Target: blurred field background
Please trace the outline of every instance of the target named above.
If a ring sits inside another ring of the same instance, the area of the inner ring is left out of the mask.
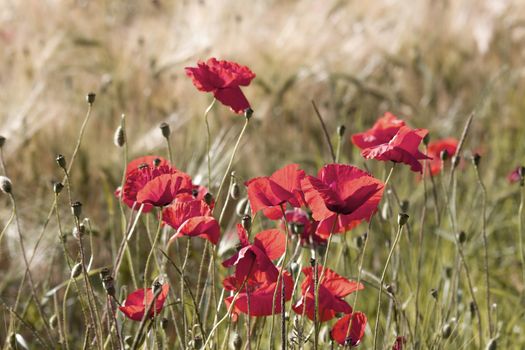
[[[516,246],[518,186],[506,183],[505,174],[525,161],[525,2],[519,0],[403,1],[211,1],[111,1],[1,0],[0,5],[0,133],[8,138],[3,150],[10,178],[18,195],[23,230],[29,251],[53,200],[51,181],[62,177],[54,159],[59,152],[69,157],[86,111],[85,94],[92,91],[98,95],[73,174],[77,195],[100,235],[98,244],[103,244],[112,231],[110,219],[111,196],[122,175],[121,153],[113,144],[113,133],[125,113],[131,157],[147,154],[165,155],[164,144],[158,126],[162,121],[171,124],[175,165],[200,179],[205,172],[205,131],[202,115],[211,97],[196,91],[182,69],[210,56],[233,60],[250,67],[258,75],[250,87],[244,90],[255,112],[234,168],[243,179],[268,174],[290,162],[298,162],[312,174],[331,158],[310,101],[314,98],[335,140],[337,126],[345,124],[348,135],[369,128],[380,114],[388,109],[414,126],[428,128],[433,139],[451,136],[459,138],[468,114],[476,113],[465,148],[465,157],[475,151],[482,155],[482,175],[487,186],[491,274],[500,324],[500,348],[519,349],[525,344],[523,286]],[[467,256],[475,278],[482,285],[481,251],[479,231],[479,191],[473,169],[466,161],[458,185],[460,220],[472,241]],[[242,125],[242,118],[217,104],[211,115],[214,178],[219,181],[234,140]],[[0,293],[8,300],[15,294],[22,269],[14,226],[10,226],[0,246]],[[52,276],[50,284],[60,283],[66,275],[48,269],[51,253],[57,248],[55,222],[51,223],[33,266]],[[413,202],[421,199],[422,190],[415,177],[405,168],[393,174],[398,195]],[[370,242],[365,268],[379,272],[387,250],[381,235]],[[364,161],[346,138],[341,160],[363,167]],[[0,219],[4,224],[10,216],[9,199],[1,198]],[[378,178],[385,172],[383,164],[369,163],[369,167]],[[430,248],[434,237],[451,233],[429,229],[427,243]],[[94,263],[101,267],[107,260],[103,248]],[[440,282],[429,278],[424,286],[425,299],[431,286]],[[366,228],[346,234],[349,242]],[[453,255],[453,244],[445,247],[444,256]],[[373,306],[376,292],[372,288],[368,298]],[[373,317],[375,307],[360,307]],[[416,206],[410,214],[417,220],[420,208]],[[410,295],[401,296],[410,303]]]

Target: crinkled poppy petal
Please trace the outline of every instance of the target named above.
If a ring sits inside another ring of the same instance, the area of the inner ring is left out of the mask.
[[[359,344],[364,335],[366,327],[367,321],[366,314],[359,312],[354,313],[345,315],[335,323],[330,333],[332,339],[342,346],[346,345],[355,346]]]
[[[299,164],[290,164],[276,171],[270,176],[270,180],[277,184],[282,188],[291,193],[295,191],[300,189],[300,181],[306,176],[303,170],[299,170]]]
[[[279,185],[270,180],[268,177],[258,177],[250,180],[246,182],[249,201],[253,214],[259,211],[270,207],[279,206],[287,201],[293,194],[284,189]]]
[[[401,127],[405,126],[405,122],[401,120],[397,119],[397,117],[390,112],[386,112],[382,117],[377,120],[373,127],[365,132],[352,135],[351,139],[353,144],[357,146],[358,148],[363,149],[376,146],[380,144],[388,142],[398,131]]]
[[[268,207],[263,209],[262,212],[264,216],[271,220],[277,220],[281,219],[283,215],[282,212],[281,206],[271,206],[273,207]]]
[[[119,308],[128,318],[137,321],[141,321],[144,316],[144,314],[152,301],[154,295],[150,287],[145,290],[143,289],[138,289],[130,294]],[[155,313],[159,314],[162,309],[169,290],[169,286],[167,283],[162,286],[162,289],[156,300],[155,307],[150,310],[150,317],[153,317]]]
[[[342,298],[356,291],[364,289],[364,286],[360,283],[346,279],[345,277],[341,276],[332,270],[328,268],[324,269],[324,274],[322,284],[334,295]],[[322,269],[323,268],[319,269],[319,273],[322,274]]]
[[[235,62],[223,60],[218,60],[212,57],[206,63],[209,70],[215,74],[220,82],[220,85],[216,85],[217,87],[224,88],[236,86],[245,86],[249,85],[252,79],[255,78],[255,74],[247,67],[239,64]]]
[[[260,248],[267,255],[270,260],[275,260],[279,258],[284,254],[286,247],[286,235],[281,231],[277,229],[270,229],[268,230],[262,231],[257,234],[254,239],[254,245]]]
[[[192,196],[188,194],[182,194],[177,196],[173,203],[168,207],[163,210],[162,218],[165,223],[176,229],[177,229],[187,220],[193,217],[204,216],[211,216],[211,211],[208,205],[204,201],[196,199]]]
[[[145,185],[137,194],[137,202],[160,207],[165,206],[171,203],[179,193],[191,193],[192,187],[191,179],[188,175],[181,173],[176,173],[174,174],[164,174],[154,178]]]
[[[199,91],[209,92],[213,91],[217,88],[211,79],[209,70],[203,66],[199,65],[198,67],[186,67],[185,70],[186,75],[191,78],[194,85]]]
[[[223,104],[231,108],[232,111],[238,114],[242,114],[248,108],[250,108],[250,104],[242,91],[239,87],[231,87],[229,88],[219,89],[214,91],[214,97],[218,100]]]
[[[170,239],[174,239],[183,236],[196,237],[200,237],[206,239],[215,245],[217,244],[220,236],[220,229],[219,225],[217,221],[214,217],[208,216],[198,216],[187,219],[178,229],[175,235]]]
[[[316,221],[320,221],[334,214],[333,212],[328,209],[325,203],[325,198],[331,200],[332,193],[326,185],[322,183],[322,181],[314,177],[310,176],[306,176],[301,182],[302,188],[307,205],[312,212],[312,216]]]
[[[403,163],[409,165],[412,171],[422,173],[422,166],[420,162],[410,153],[403,149],[398,147],[394,147],[387,145],[384,145],[376,147],[363,150],[362,153],[363,157],[370,159],[374,159],[384,161],[392,161],[398,163]]]

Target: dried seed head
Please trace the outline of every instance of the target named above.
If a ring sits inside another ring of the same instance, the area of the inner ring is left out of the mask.
[[[95,100],[96,94],[92,92],[91,92],[87,94],[86,99],[88,103],[88,104],[92,105],[93,104]]]
[[[250,108],[246,108],[248,109],[245,109],[244,114],[245,118],[249,120],[253,115],[254,111]]]
[[[79,276],[81,273],[83,268],[81,263],[80,262],[76,264],[72,267],[71,274],[71,278],[75,278]]]
[[[240,189],[239,185],[235,182],[234,182],[231,187],[230,191],[230,195],[233,200],[237,200],[240,196]]]
[[[153,164],[155,168],[159,167],[161,163],[161,160],[159,158],[155,158],[153,161]]]
[[[53,191],[55,194],[59,194],[61,192],[64,187],[64,185],[60,182],[54,182],[53,185]]]
[[[0,147],[1,149],[4,145],[6,141],[6,138],[5,137],[0,135]]]
[[[450,336],[452,332],[452,328],[450,324],[448,323],[447,323],[443,326],[442,331],[442,336],[444,339],[448,339]]]
[[[338,136],[342,138],[344,136],[346,129],[345,125],[339,125],[337,129]]]
[[[125,145],[126,141],[126,137],[124,128],[122,126],[118,126],[115,132],[114,137],[114,144],[118,147],[122,147]]]
[[[82,206],[81,202],[76,201],[78,202],[74,202],[71,204],[72,214],[77,218],[79,218],[81,216],[82,212]]]
[[[12,183],[10,179],[8,177],[4,176],[0,176],[0,188],[4,193],[9,194],[12,192]]]
[[[497,340],[495,339],[491,339],[488,343],[486,349],[489,350],[497,350]]]
[[[60,154],[59,153],[56,157],[56,161],[59,166],[60,167],[65,170],[66,170],[66,166],[67,164],[66,160],[64,156]]]
[[[478,167],[481,159],[481,156],[477,153],[475,153],[472,157],[472,161],[475,167]]]
[[[462,243],[466,242],[467,238],[466,233],[464,231],[460,231],[458,234],[458,240],[460,244],[464,244]]]
[[[203,340],[201,336],[195,336],[191,342],[193,347],[193,349],[201,349],[203,344]]]
[[[161,123],[159,127],[164,138],[169,139],[171,132],[170,127],[167,123],[163,122],[164,123]]]
[[[398,215],[398,224],[400,227],[404,226],[407,222],[410,216],[405,213],[401,213],[399,214]]]
[[[250,215],[247,214],[243,216],[241,220],[242,227],[247,231],[250,231],[252,222],[252,219]]]
[[[235,350],[239,350],[242,348],[242,344],[243,342],[241,336],[237,333],[235,333],[233,337],[232,344],[233,349]]]

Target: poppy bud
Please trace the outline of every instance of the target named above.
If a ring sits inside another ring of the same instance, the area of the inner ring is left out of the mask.
[[[159,127],[164,138],[169,139],[171,132],[170,127],[167,123],[163,122],[164,123],[161,123]]]
[[[210,206],[213,202],[213,195],[209,192],[207,192],[204,196],[203,198],[205,203]]]
[[[466,241],[467,237],[465,232],[464,231],[460,231],[458,234],[458,240],[460,244],[462,244]]]
[[[304,233],[304,224],[302,223],[294,223],[292,226],[292,230],[293,234],[300,235],[303,233]]]
[[[152,288],[154,295],[158,294],[161,290],[162,286],[161,282],[157,280],[153,283]]]
[[[76,201],[78,202],[74,202],[71,204],[72,214],[77,218],[79,218],[81,216],[82,212],[82,206],[81,202]]]
[[[250,215],[247,214],[243,216],[241,220],[242,227],[247,231],[250,231],[252,222],[252,219]]]
[[[64,185],[60,182],[54,182],[53,185],[53,191],[55,194],[59,194],[61,192],[64,187]]]
[[[442,332],[442,336],[444,339],[448,339],[450,336],[452,332],[452,328],[450,324],[448,323],[446,323],[443,327]]]
[[[73,228],[72,234],[74,238],[79,239],[85,234],[85,225],[82,223],[81,223],[77,226],[79,227],[75,226]]]
[[[91,92],[87,94],[86,99],[88,103],[88,104],[92,105],[93,104],[95,100],[96,94],[92,92]]]
[[[127,335],[124,339],[125,344],[129,346],[130,348],[133,344],[134,338],[135,337]]]
[[[240,196],[240,189],[239,185],[235,182],[234,182],[230,190],[230,195],[233,200],[237,200]]]
[[[78,263],[74,265],[71,271],[71,275],[70,275],[73,279],[77,277],[81,274],[83,268],[81,263]]]
[[[114,144],[118,147],[122,147],[125,145],[126,139],[125,131],[123,127],[121,126],[119,126],[116,130],[114,136]]]
[[[489,350],[496,350],[497,348],[497,340],[495,339],[491,339],[487,345],[486,349]]]
[[[156,169],[159,165],[160,167],[161,162],[162,161],[158,158],[156,158],[153,160],[153,164]]]
[[[457,155],[454,155],[452,158],[452,164],[453,168],[457,167],[457,164],[458,166],[461,159],[461,157]]]
[[[403,200],[402,200],[400,204],[401,210],[401,211],[405,213],[408,212],[409,206],[409,200],[405,200],[407,199]]]
[[[430,291],[432,297],[437,300],[438,296],[438,290],[434,288]]]
[[[55,328],[57,325],[57,323],[58,319],[56,314],[54,314],[50,317],[49,321],[49,325],[50,323],[51,328]]]
[[[236,214],[240,217],[242,217],[245,213],[249,212],[249,205],[248,198],[246,197],[244,197],[237,203],[236,208]]]
[[[242,344],[243,342],[241,336],[237,333],[235,333],[233,337],[232,346],[234,350],[239,350],[242,348]]]
[[[252,116],[254,111],[250,108],[246,108],[248,109],[245,109],[244,114],[245,118],[249,120]]]
[[[6,141],[6,138],[5,137],[0,135],[0,147],[1,149],[4,145]]]
[[[12,192],[12,185],[11,181],[8,177],[4,176],[0,176],[0,188],[4,193],[9,194]]]
[[[339,125],[337,129],[338,136],[342,138],[344,136],[346,129],[345,125]]]
[[[430,133],[428,133],[424,136],[423,141],[424,145],[428,145],[430,140]]]
[[[410,216],[405,213],[401,213],[399,214],[398,215],[398,224],[400,227],[404,226],[407,222]]]
[[[472,161],[475,167],[478,167],[479,165],[479,164],[481,157],[478,153],[475,153],[472,157]]]
[[[114,285],[114,280],[112,276],[110,274],[109,269],[105,268],[100,273],[102,281],[102,284],[108,295],[114,297],[116,292]]]
[[[525,176],[525,168],[524,166],[520,166],[518,169],[518,173],[521,178],[523,179]]]
[[[202,337],[200,336],[195,336],[193,340],[190,342],[192,346],[193,349],[199,349],[201,348],[203,344]]]
[[[471,318],[475,318],[476,314],[476,309],[477,311],[476,305],[472,300],[469,304],[470,314],[471,312]]]
[[[447,160],[448,160],[449,156],[448,152],[445,148],[445,150],[442,150],[440,154],[440,158],[443,162]]]
[[[66,168],[66,160],[64,156],[60,154],[59,153],[56,157],[56,161],[59,166],[60,167],[65,170]]]
[[[169,322],[170,321],[166,318],[162,318],[161,321],[161,328],[164,330],[166,330],[168,326]]]
[[[316,259],[315,258],[311,258],[310,261],[310,265],[313,267],[315,267]]]

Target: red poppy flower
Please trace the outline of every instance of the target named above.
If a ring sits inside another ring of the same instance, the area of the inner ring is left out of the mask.
[[[401,127],[405,126],[405,122],[399,119],[390,112],[386,112],[383,116],[376,121],[372,128],[362,133],[357,133],[351,136],[352,143],[361,149],[377,146],[389,142],[397,133]]]
[[[356,226],[363,220],[369,220],[375,212],[383,194],[384,184],[369,174],[353,166],[337,164],[327,164],[320,170],[317,177],[306,176],[301,183],[307,205],[312,211],[313,218],[320,222],[316,232],[322,237],[327,237],[331,233],[340,233],[350,230]],[[334,227],[334,221],[337,216],[337,222]]]
[[[176,232],[170,240],[173,240],[181,236],[200,237],[209,240],[212,244],[217,244],[220,236],[220,228],[218,222],[211,214],[211,209],[204,201],[196,199],[188,195],[179,195],[171,205],[163,210],[162,218],[163,222],[174,228]]]
[[[316,245],[325,245],[327,242],[327,240],[321,236],[317,234],[317,228],[319,223],[311,219],[309,215],[303,210],[299,208],[294,208],[294,209],[286,211],[285,215],[289,228],[289,232],[294,235],[293,228],[294,226],[298,228],[299,232],[301,245],[305,246]],[[283,220],[281,224],[281,229],[285,231],[285,221]]]
[[[253,213],[264,210],[266,215],[273,219],[278,219],[282,217],[282,212],[281,205],[288,203],[295,207],[300,207],[303,201],[301,192],[300,181],[304,178],[305,174],[303,170],[299,170],[298,164],[290,164],[278,170],[270,176],[266,177],[259,177],[248,180],[245,184],[246,185],[251,208]]]
[[[392,350],[403,350],[405,345],[407,341],[405,337],[403,336],[398,336],[395,341],[392,347]]]
[[[199,61],[196,67],[185,67],[186,75],[192,79],[194,85],[199,91],[212,92],[215,98],[225,105],[230,107],[236,113],[242,113],[248,108],[250,108],[250,104],[243,93],[239,86],[248,86],[255,75],[248,67],[233,62],[211,58],[206,62]]]
[[[507,179],[509,183],[515,183],[521,181],[521,178],[520,171],[523,167],[522,166],[518,166],[511,172],[507,175]]]
[[[194,185],[192,190],[192,194],[195,199],[204,200],[206,195],[210,192],[209,191],[207,187],[200,185]],[[212,200],[210,204],[209,205],[212,211],[215,205],[215,201],[212,197]]]
[[[139,289],[129,294],[124,302],[119,308],[125,315],[127,317],[135,321],[141,321],[146,311],[150,306],[153,301],[154,295],[152,288],[145,289]],[[155,305],[151,308],[149,316],[151,318],[160,313],[168,294],[169,286],[167,283],[162,285],[162,290],[155,301]]]
[[[170,204],[179,193],[191,193],[193,186],[191,182],[191,178],[186,174],[169,165],[163,164],[161,160],[160,165],[150,165],[146,163],[142,163],[138,168],[133,168],[127,173],[124,185],[122,198],[125,204],[132,208],[138,209],[140,205],[144,205],[143,212],[150,212],[153,206],[164,206]]]
[[[419,161],[421,159],[431,159],[419,151],[418,147],[424,137],[428,134],[428,130],[424,129],[410,129],[409,127],[403,126],[398,131],[389,141],[379,145],[363,149],[361,153],[364,158],[386,161],[391,161],[397,163],[404,163],[410,166],[412,171],[422,173],[422,167]]]
[[[246,277],[250,275],[251,271],[259,270],[274,273],[276,268],[272,261],[278,259],[284,254],[286,247],[286,236],[279,230],[275,229],[271,229],[259,232],[254,239],[254,244],[249,244],[248,237],[246,230],[239,223],[237,226],[237,232],[239,239],[239,251],[222,263],[224,267],[236,266],[235,275],[239,281],[243,281]]]
[[[428,144],[428,156],[432,158],[429,163],[430,163],[430,171],[431,175],[436,175],[440,172],[442,168],[441,153],[445,150],[451,158],[456,152],[458,144],[458,140],[454,138],[448,138],[444,139],[433,141]]]
[[[364,289],[363,284],[348,280],[328,268],[326,268],[319,285],[318,308],[318,321],[324,322],[334,318],[338,312],[348,314],[352,313],[352,308],[343,298],[356,291]],[[302,295],[301,299],[293,306],[293,310],[300,315],[305,314],[310,320],[314,320],[315,306],[314,277],[312,267],[307,267],[302,270],[305,278],[301,285]],[[323,267],[318,265],[318,278],[321,278]]]
[[[335,323],[330,333],[332,339],[344,347],[348,345],[352,347],[359,345],[361,340],[364,335],[367,322],[366,314],[359,312],[354,313],[345,315]],[[348,330],[349,326],[352,329]]]
[[[256,269],[250,273],[250,277],[245,281],[238,278],[234,275],[228,277],[222,282],[225,289],[233,292],[231,296],[225,298],[226,306],[228,310],[234,299],[236,293],[239,292],[232,310],[232,317],[235,322],[239,313],[249,314],[251,316],[265,316],[282,313],[281,304],[282,288],[281,281],[284,281],[285,293],[285,300],[288,301],[292,298],[293,286],[294,282],[291,276],[287,271],[283,271],[281,280],[277,283],[279,271],[272,263],[273,268],[265,270]],[[274,296],[276,287],[277,291],[274,304]]]
[[[162,157],[158,156],[151,155],[149,156],[145,156],[137,158],[131,161],[127,164],[126,170],[126,174],[132,171],[133,170],[137,169],[144,165],[149,165],[150,167],[161,166],[170,166],[170,165],[169,161]]]

